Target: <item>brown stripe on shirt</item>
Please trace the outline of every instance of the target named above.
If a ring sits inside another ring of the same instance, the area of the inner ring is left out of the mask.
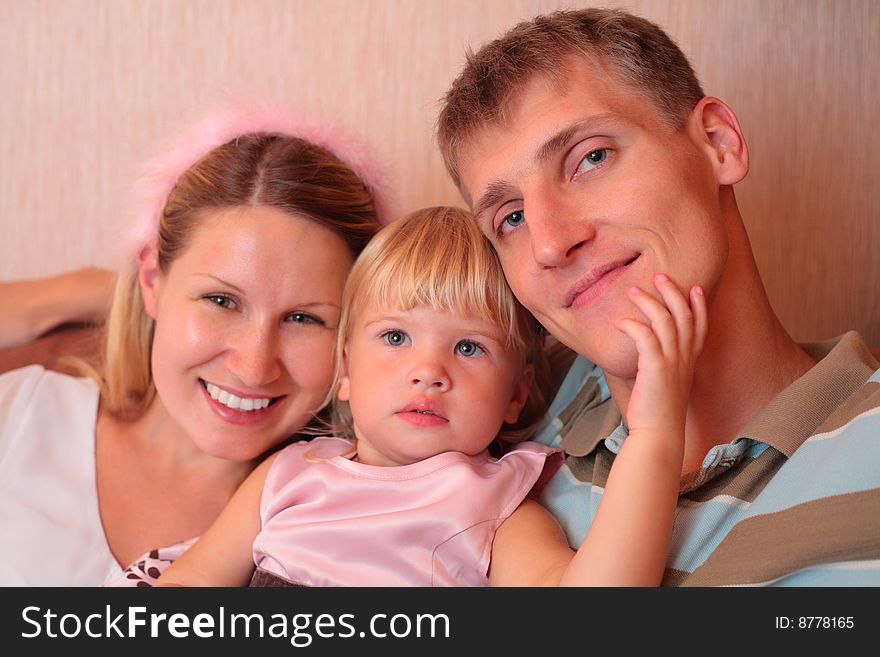
[[[760,494],[787,458],[770,446],[755,458],[744,457],[742,461],[728,470],[709,480],[704,485],[683,494],[682,499],[696,503],[707,502],[720,495],[729,496],[750,503]]]
[[[679,583],[684,586],[705,586],[747,584],[760,584],[811,566],[838,562],[880,558],[880,544],[875,537],[880,536],[880,489],[839,495],[803,503],[781,511],[743,520],[735,526],[703,565]]]
[[[843,427],[860,415],[870,410],[880,407],[880,383],[868,382],[849,399],[846,405],[842,406],[829,416],[816,433],[825,433],[837,430]]]

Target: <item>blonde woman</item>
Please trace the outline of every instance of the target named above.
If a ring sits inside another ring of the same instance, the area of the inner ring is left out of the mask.
[[[221,112],[205,119],[157,160],[144,180],[142,210],[136,218],[128,263],[118,278],[107,329],[104,367],[90,377],[74,378],[33,366],[0,375],[0,524],[5,528],[0,547],[0,585],[100,585],[109,581],[147,584],[211,525],[238,486],[265,455],[290,440],[320,412],[334,373],[334,346],[344,282],[354,258],[378,227],[379,185],[366,155],[352,144],[314,126],[279,113],[251,108]]]

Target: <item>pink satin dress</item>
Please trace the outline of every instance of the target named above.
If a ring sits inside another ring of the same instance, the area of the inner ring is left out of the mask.
[[[497,527],[513,512],[533,488],[545,469],[559,467],[560,453],[537,443],[522,443],[498,460],[484,452],[473,457],[457,452],[444,453],[415,464],[395,467],[368,466],[339,455],[349,450],[349,442],[336,438],[317,438],[309,442],[290,445],[279,453],[267,476],[261,503],[262,530],[254,543],[254,561],[259,568],[298,586],[486,586],[492,540]]]

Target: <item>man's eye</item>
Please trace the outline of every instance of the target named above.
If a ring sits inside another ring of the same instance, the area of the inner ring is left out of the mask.
[[[456,344],[456,352],[461,355],[467,357],[472,357],[484,354],[485,350],[477,343],[467,340],[462,340]]]
[[[401,346],[407,343],[409,337],[403,331],[395,330],[391,330],[382,334],[382,337],[386,343],[392,346]]]
[[[237,307],[235,301],[228,296],[217,294],[202,297],[206,300],[215,305],[225,309],[234,309]]]
[[[292,323],[309,325],[311,324],[325,326],[325,321],[319,318],[304,312],[295,312],[288,315],[287,314],[286,321]]]
[[[498,235],[503,235],[508,233],[522,225],[525,221],[524,210],[516,210],[505,215],[502,220],[497,230]]]
[[[597,167],[602,164],[607,160],[609,154],[609,150],[605,148],[591,150],[581,161],[578,166],[578,171],[581,172]]]

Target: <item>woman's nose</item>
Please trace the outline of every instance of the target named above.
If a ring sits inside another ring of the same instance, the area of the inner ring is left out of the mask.
[[[263,327],[257,328],[250,327],[238,333],[228,353],[227,360],[227,366],[232,374],[238,378],[245,386],[256,388],[273,382],[280,377],[281,371],[277,332]]]

